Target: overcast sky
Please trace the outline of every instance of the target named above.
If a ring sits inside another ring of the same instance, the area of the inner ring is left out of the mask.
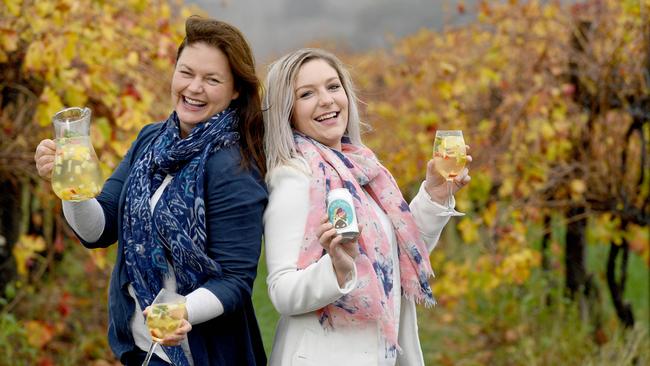
[[[385,46],[390,36],[401,37],[415,32],[423,27],[441,28],[445,24],[468,21],[469,15],[459,16],[456,8],[458,1],[454,0],[186,0],[186,3],[196,4],[207,11],[212,17],[229,22],[241,29],[252,44],[258,63],[266,63],[290,50],[318,40],[331,40],[343,43],[354,49],[362,50]],[[473,9],[475,0],[464,0],[467,10]]]

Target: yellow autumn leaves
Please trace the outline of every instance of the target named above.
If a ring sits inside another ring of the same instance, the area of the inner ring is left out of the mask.
[[[133,0],[111,2],[92,0],[61,0],[43,1],[21,0],[0,0],[0,62],[3,68],[3,85],[17,85],[33,95],[37,102],[31,123],[41,127],[30,130],[39,132],[23,136],[26,151],[12,151],[12,153],[33,154],[33,148],[41,138],[52,137],[51,118],[57,111],[70,106],[87,106],[94,110],[91,128],[92,141],[99,156],[104,176],[108,176],[127,150],[136,133],[143,125],[160,119],[168,113],[168,86],[172,71],[178,42],[182,39],[184,19],[190,12],[181,2]],[[45,250],[44,237],[22,235],[14,251],[20,274],[26,275],[27,265],[35,253]],[[172,15],[172,6],[180,12]],[[3,137],[0,150],[5,147]],[[14,126],[13,131],[25,126]],[[195,9],[190,13],[201,13]]]
[[[396,42],[389,51],[351,57],[347,62],[356,66],[355,75],[360,75],[360,88],[368,96],[366,112],[373,130],[365,139],[395,176],[403,190],[413,196],[423,178],[425,162],[430,158],[436,130],[461,129],[474,159],[470,167],[473,182],[455,196],[458,209],[471,214],[453,222],[462,242],[479,248],[480,256],[462,261],[441,259],[436,293],[452,297],[480,288],[488,289],[503,284],[525,282],[532,270],[540,265],[541,253],[537,247],[544,229],[544,217],[550,214],[557,229],[573,218],[568,216],[570,206],[590,207],[592,201],[622,199],[621,190],[638,209],[649,198],[650,180],[641,181],[640,140],[639,135],[623,136],[632,120],[625,105],[593,118],[582,93],[593,93],[599,101],[610,100],[611,82],[616,81],[616,95],[647,95],[642,75],[644,21],[640,15],[650,9],[650,2],[608,0],[600,3],[598,15],[585,6],[580,14],[556,2],[533,1],[501,3],[483,2],[477,23],[438,32],[423,30]],[[647,259],[648,245],[636,240],[647,227],[622,228],[605,221],[604,212],[588,212],[592,216],[587,227],[590,241],[618,241],[623,234],[636,244],[634,251]],[[576,30],[582,19],[593,19],[599,25],[582,37]],[[621,168],[623,153],[627,156],[626,169]],[[646,127],[646,142],[650,134]]]

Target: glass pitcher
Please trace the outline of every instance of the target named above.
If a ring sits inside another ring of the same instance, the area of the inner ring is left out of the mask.
[[[61,110],[53,116],[53,123],[55,131],[55,143],[56,147],[55,162],[52,174],[52,188],[56,195],[63,200],[70,201],[80,201],[89,199],[94,197],[100,192],[103,181],[96,154],[90,140],[90,128],[91,110],[87,108],[72,107]]]

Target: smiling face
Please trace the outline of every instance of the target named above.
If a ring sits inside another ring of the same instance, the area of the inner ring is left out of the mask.
[[[325,61],[321,59],[314,59],[308,61],[301,66],[296,76],[294,94],[295,100],[292,111],[292,124],[295,129],[329,147],[341,150],[341,138],[346,131],[348,119],[348,99],[342,83],[336,70]]]
[[[187,137],[194,126],[228,107],[232,100],[236,99],[239,94],[234,88],[234,80],[227,57],[221,50],[202,43],[195,43],[185,47],[178,59],[171,84],[171,91],[172,103],[180,121],[181,137]]]

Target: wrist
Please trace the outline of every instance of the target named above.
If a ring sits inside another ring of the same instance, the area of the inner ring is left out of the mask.
[[[441,186],[432,187],[434,186],[431,183],[425,180],[424,190],[428,196],[429,200],[437,204],[446,205],[447,200],[448,198],[448,194],[446,189],[435,189],[441,187]]]
[[[335,272],[337,280],[337,282],[340,288],[344,288],[348,282],[352,280],[354,276],[354,272],[352,267],[346,270],[338,269],[335,268]]]

